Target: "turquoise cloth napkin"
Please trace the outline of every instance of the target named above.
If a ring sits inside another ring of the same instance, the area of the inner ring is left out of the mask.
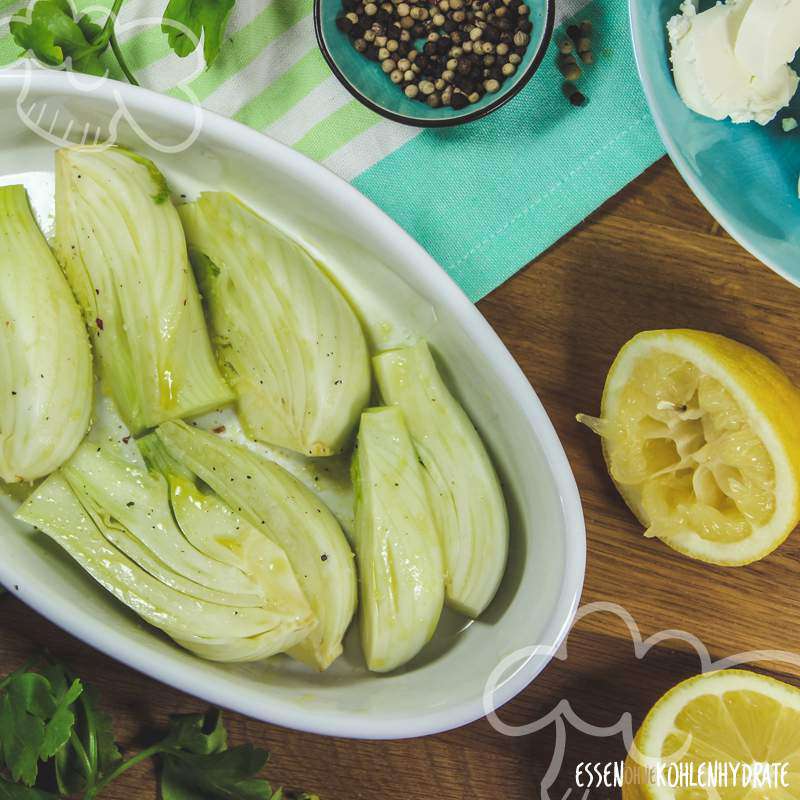
[[[123,53],[142,85],[180,97],[191,96],[205,107],[263,131],[333,169],[370,197],[431,252],[474,301],[483,296],[523,267],[664,153],[647,109],[634,66],[625,0],[556,0],[556,19],[593,19],[596,62],[578,84],[590,101],[583,108],[573,108],[561,94],[562,78],[556,67],[558,32],[537,74],[517,97],[483,120],[452,129],[419,131],[383,119],[354,100],[331,74],[316,45],[311,17],[312,0],[237,0],[219,56],[208,71],[194,56],[181,60],[171,52],[158,23],[167,0],[125,0],[117,27]],[[8,34],[9,14],[25,6],[25,0],[0,0],[0,65],[13,65],[22,53]],[[110,6],[113,0],[73,0],[80,11],[90,13]],[[109,58],[111,77],[123,77]]]
[[[398,222],[436,258],[473,301],[483,297],[550,246],[665,153],[640,88],[633,55],[625,0],[595,0],[579,14],[594,21],[594,49],[597,59],[577,85],[589,100],[586,106],[574,109],[561,94],[563,79],[556,66],[557,42],[563,31],[557,31],[548,54],[536,75],[515,100],[482,120],[452,129],[425,131],[354,179],[353,183]]]

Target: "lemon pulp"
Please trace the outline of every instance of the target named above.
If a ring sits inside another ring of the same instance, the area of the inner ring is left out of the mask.
[[[705,539],[734,542],[750,536],[753,526],[766,525],[774,511],[774,468],[767,450],[749,426],[747,419],[729,392],[716,380],[701,373],[695,365],[670,353],[659,352],[638,362],[619,399],[619,412],[612,421],[592,419],[589,425],[605,439],[612,477],[617,483],[626,485],[632,501],[641,508],[643,518],[650,522],[645,535],[669,540],[671,533],[689,528]]]
[[[700,765],[763,765],[762,770],[773,764],[767,783],[762,772],[762,786],[746,785],[741,776],[734,780],[732,771],[728,771],[727,786],[720,783],[717,787],[691,786],[685,780],[674,786],[645,783],[628,787],[625,797],[645,797],[654,800],[704,800],[715,796],[723,800],[786,800],[800,796],[800,690],[772,678],[747,671],[731,669],[705,674],[679,684],[658,701],[648,715],[635,739],[636,747],[652,767],[658,759],[664,765],[674,762],[679,766],[694,765],[693,775],[696,783],[701,775]],[[629,765],[636,762],[629,756]]]
[[[720,336],[696,331],[648,331],[636,336],[622,348],[607,377],[600,418],[578,415],[578,419],[600,435],[609,472],[624,499],[646,528],[646,533],[691,556],[722,565],[744,564],[765,556],[789,534],[800,516],[800,394],[776,365],[748,347]]]

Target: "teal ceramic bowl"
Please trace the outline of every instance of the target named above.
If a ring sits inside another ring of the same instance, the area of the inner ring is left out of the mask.
[[[677,10],[680,0],[630,0],[630,14],[635,56],[644,91],[660,135],[672,160],[698,198],[723,227],[744,247],[768,266],[793,283],[800,285],[800,200],[798,196],[798,175],[800,171],[800,130],[787,134],[781,130],[780,117],[800,114],[800,97],[795,97],[790,108],[765,128],[755,123],[737,125],[727,121],[713,121],[692,112],[683,104],[674,86],[668,58],[669,50],[665,27],[667,21]]]
[[[316,35],[322,54],[333,72],[346,89],[365,106],[390,120],[417,127],[444,127],[465,123],[482,117],[503,105],[518,93],[537,70],[547,50],[553,32],[555,0],[526,0],[530,10],[530,20],[533,25],[527,50],[514,76],[505,80],[498,92],[484,95],[479,102],[458,111],[449,107],[431,108],[424,103],[407,98],[399,87],[392,84],[378,63],[369,60],[355,50],[348,37],[335,26],[336,17],[342,12],[342,0],[314,0],[314,20]]]

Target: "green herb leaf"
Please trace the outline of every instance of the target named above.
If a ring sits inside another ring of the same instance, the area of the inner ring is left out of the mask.
[[[227,25],[228,18],[236,0],[170,0],[164,14],[163,32],[167,34],[170,47],[181,57],[185,57],[194,51],[202,34],[204,38],[204,56],[207,67],[213,63],[220,49]],[[179,23],[194,35],[188,36],[187,32],[169,23]]]
[[[45,740],[45,720],[56,707],[49,682],[37,673],[25,672],[12,677],[0,702],[0,742],[5,763],[11,773],[13,780],[31,786],[35,783],[38,773],[39,756]]]
[[[268,757],[267,753],[248,744],[208,755],[199,755],[188,753],[170,753],[164,755],[161,786],[163,800],[270,800],[273,791],[267,781],[253,777],[265,766]]]
[[[0,778],[0,800],[57,800],[56,796],[51,793],[9,782],[4,779]]]
[[[121,762],[121,756],[114,740],[113,729],[111,719],[98,708],[97,694],[93,687],[87,686],[73,710],[77,717],[73,735],[64,747],[55,754],[55,771],[58,789],[62,795],[72,795],[86,790],[88,786],[96,784],[102,776],[111,772]]]
[[[101,38],[102,29],[84,15],[76,19],[69,0],[38,0],[31,9],[26,9],[13,16],[10,25],[10,31],[16,43],[26,51],[30,51],[43,63],[53,66],[60,66],[70,59],[73,69],[95,75],[104,75],[106,71],[100,59],[100,55],[107,45],[107,41],[96,44]]]
[[[75,716],[72,706],[84,690],[80,682],[76,678],[58,699],[58,703],[45,727],[44,738],[39,754],[39,758],[44,761],[49,760],[68,742],[75,725]]]
[[[182,750],[192,754],[207,755],[224,751],[227,747],[227,735],[220,710],[214,709],[205,714],[177,715],[172,716],[170,720],[170,731],[164,744],[171,748]]]

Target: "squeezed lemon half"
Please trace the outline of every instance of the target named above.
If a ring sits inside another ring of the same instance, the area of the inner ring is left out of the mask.
[[[800,796],[800,690],[775,679],[744,670],[731,669],[703,674],[680,683],[664,695],[649,712],[634,740],[635,747],[628,758],[623,800],[745,800],[789,800]],[[729,766],[726,787],[720,779],[716,788],[707,788],[713,774],[707,765],[741,765],[735,779]],[[744,764],[751,772],[749,779],[743,773]],[[655,777],[661,763],[661,780]],[[760,765],[760,774],[754,771]]]
[[[800,519],[800,394],[776,364],[747,346],[718,335],[690,330],[666,330],[639,333],[622,348],[608,373],[602,399],[600,419],[580,414],[577,418],[601,436],[608,470],[624,500],[646,528],[646,536],[662,539],[669,546],[691,557],[722,565],[743,565],[765,557],[787,537]]]

